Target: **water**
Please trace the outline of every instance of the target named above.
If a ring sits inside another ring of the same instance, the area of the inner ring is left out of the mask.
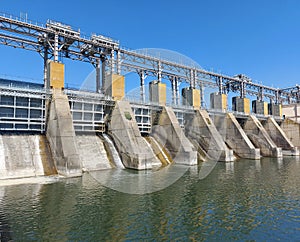
[[[112,140],[107,134],[103,133],[103,136],[108,145],[112,155],[112,158],[116,166],[117,167],[121,169],[125,169],[125,168],[117,151]]]
[[[153,193],[138,195],[126,194],[106,187],[88,173],[81,178],[61,179],[51,184],[29,184],[0,187],[0,228],[2,240],[11,238],[15,241],[128,241],[136,240],[153,241],[163,240],[171,241],[226,241],[241,240],[274,241],[278,240],[287,241],[300,241],[300,163],[299,158],[270,159],[265,158],[260,161],[244,160],[228,164],[218,163],[209,175],[202,179],[198,179],[202,168],[192,167],[171,185],[164,189]],[[133,173],[122,169],[119,182],[126,173],[131,177]]]

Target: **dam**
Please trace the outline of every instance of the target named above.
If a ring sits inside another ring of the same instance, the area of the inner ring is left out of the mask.
[[[142,52],[132,51],[120,47],[119,42],[101,35],[93,35],[88,39],[81,36],[80,31],[55,21],[48,21],[46,26],[36,25],[6,16],[0,16],[1,44],[36,51],[44,56],[44,79],[42,84],[4,79],[0,79],[0,169],[1,179],[57,175],[68,177],[80,176],[85,172],[109,169],[157,170],[173,164],[192,166],[212,160],[231,162],[241,158],[258,160],[262,157],[299,156],[300,141],[297,114],[299,99],[299,86],[283,89],[279,89],[255,83],[245,75],[228,76],[207,71],[203,69],[152,56]],[[90,62],[96,69],[95,90],[89,91],[69,89],[65,84],[65,66],[60,60],[61,56],[79,61]],[[135,71],[139,80],[140,95],[135,100],[125,95],[126,71]],[[204,87],[216,87],[218,91],[210,94],[210,108],[204,107],[203,102]],[[232,99],[232,111],[228,106],[229,94],[237,94]],[[155,77],[146,85],[147,76]],[[171,95],[167,91],[167,84],[171,86]],[[186,83],[186,87],[180,87],[180,83]],[[256,99],[251,101],[249,97],[253,95]],[[150,93],[146,97],[146,87]]]

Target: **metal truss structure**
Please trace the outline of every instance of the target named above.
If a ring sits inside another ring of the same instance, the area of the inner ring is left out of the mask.
[[[0,17],[0,44],[38,52],[44,59],[44,75],[45,87],[49,87],[47,80],[47,60],[52,59],[59,62],[59,58],[68,58],[80,61],[88,62],[94,65],[96,69],[96,92],[101,92],[100,71],[102,67],[102,73],[106,72],[121,74],[125,72],[136,72],[140,77],[141,100],[144,100],[145,92],[144,82],[147,75],[156,77],[158,81],[167,80],[171,82],[173,104],[179,105],[179,83],[186,82],[193,88],[213,87],[218,89],[220,93],[236,92],[242,97],[249,95],[256,96],[259,101],[267,98],[276,103],[291,103],[300,101],[299,87],[297,86],[291,88],[281,89],[271,87],[252,82],[246,75],[229,76],[209,71],[193,66],[189,66],[147,55],[120,47],[119,42],[110,38],[100,35],[93,34],[89,37],[82,36],[80,31],[72,28],[71,26],[50,20],[44,25],[22,20],[11,16],[2,14]],[[103,85],[105,75],[102,75],[102,83]]]

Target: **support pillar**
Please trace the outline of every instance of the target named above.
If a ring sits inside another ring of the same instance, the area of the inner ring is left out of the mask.
[[[182,89],[182,104],[188,106],[192,106],[196,109],[199,109],[201,105],[200,96],[200,90],[193,88],[190,87]]]
[[[60,89],[64,88],[64,64],[48,60],[47,65],[47,79],[51,88],[56,89]]]
[[[101,92],[100,81],[101,83],[100,70],[100,60],[97,60],[96,67],[96,92],[99,93]]]
[[[105,94],[111,97],[115,100],[122,100],[125,95],[125,77],[121,75],[114,74],[110,74],[105,77],[105,87],[104,85]]]
[[[166,84],[162,83],[158,81],[153,81],[149,83],[149,91],[150,101],[156,103],[157,103],[160,105],[165,105],[166,103]]]
[[[175,77],[173,77],[171,78],[171,82],[172,96],[172,104],[174,105],[178,104],[176,102],[176,89],[175,84],[176,86],[175,81]]]
[[[265,116],[268,115],[268,103],[263,101],[258,100],[254,100],[253,102],[252,100],[252,111],[257,114],[261,114]]]
[[[281,104],[271,103],[268,104],[269,113],[270,115],[277,116],[281,117],[282,115],[282,109]]]
[[[145,102],[145,83],[144,83],[146,76],[145,78],[145,73],[143,70],[139,72],[140,80],[140,93],[141,101]]]
[[[210,108],[213,109],[225,111],[227,110],[227,95],[225,94],[215,93],[211,93],[210,96]]]
[[[248,98],[242,97],[244,98],[240,97],[233,97],[232,100],[232,107],[233,111],[241,112],[246,114],[250,114],[250,100]]]
[[[54,62],[58,62],[58,51],[59,53],[58,44],[58,36],[59,35],[55,34],[54,41],[54,48],[53,52],[54,58]]]
[[[49,88],[50,90],[50,80],[48,78],[48,72],[47,74],[48,70],[48,49],[46,46],[44,49],[44,88],[48,90]]]

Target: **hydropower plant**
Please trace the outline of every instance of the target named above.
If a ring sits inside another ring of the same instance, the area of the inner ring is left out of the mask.
[[[140,170],[155,169],[175,163],[190,166],[210,160],[230,162],[240,158],[259,159],[263,156],[268,157],[299,156],[300,136],[300,125],[297,119],[300,99],[299,86],[280,89],[254,83],[245,75],[228,76],[208,71],[194,65],[161,58],[142,51],[132,51],[121,47],[118,41],[101,35],[92,35],[88,38],[81,35],[80,31],[59,22],[49,20],[44,26],[5,15],[0,15],[0,44],[37,52],[44,58],[44,84],[36,84],[4,79],[0,80],[0,169],[1,179],[42,176],[46,175],[81,176],[82,172],[117,168],[122,169],[126,168]],[[65,88],[64,67],[59,57],[91,63],[96,69],[95,90],[91,92]],[[136,72],[140,81],[140,95],[136,100],[125,96],[125,72]],[[210,94],[210,109],[204,108],[203,97],[205,87],[218,88],[218,92]],[[232,111],[228,110],[228,93],[238,93],[232,100]],[[171,84],[171,102],[167,102],[166,81]],[[146,86],[144,81],[149,75],[156,78]],[[256,97],[251,106],[249,95]],[[181,82],[189,85],[180,89]],[[148,86],[149,96],[145,97]],[[264,100],[269,99],[269,103]]]

